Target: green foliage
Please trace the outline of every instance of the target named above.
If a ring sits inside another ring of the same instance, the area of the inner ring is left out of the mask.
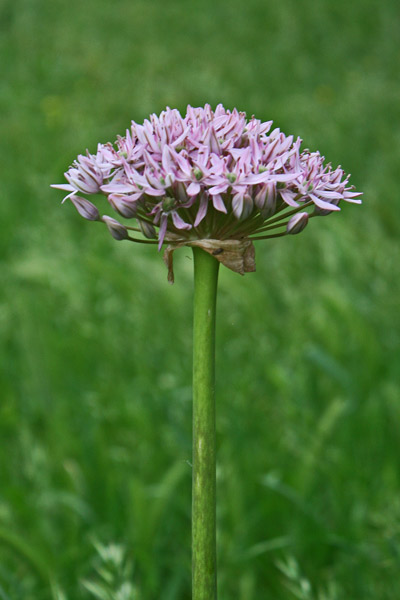
[[[189,249],[175,253],[175,286],[168,286],[162,258],[152,249],[115,242],[102,227],[81,220],[69,203],[61,208],[58,194],[47,186],[62,179],[62,172],[78,153],[125,131],[132,117],[137,121],[166,107],[223,103],[274,121],[286,132],[302,136],[305,148],[320,149],[335,165],[340,162],[366,196],[363,208],[346,206],[340,214],[313,221],[303,235],[257,244],[257,273],[242,277],[221,269],[217,332],[218,526],[220,600],[293,600],[296,596],[321,600],[392,600],[397,597],[400,561],[399,344],[400,271],[398,190],[399,112],[398,2],[377,0],[232,1],[149,1],[4,0],[0,5],[0,107],[2,184],[0,190],[0,600],[92,600],[100,597],[117,599],[121,589],[136,600],[187,600],[190,596],[191,378],[192,259]],[[99,549],[121,548],[121,561],[110,565]],[[100,540],[94,558],[93,539]]]
[[[97,556],[97,564],[95,565],[96,579],[87,579],[82,582],[83,586],[92,596],[98,600],[138,600],[138,595],[132,583],[132,565],[126,559],[124,548],[119,545],[113,544],[106,546],[96,543]]]
[[[291,593],[293,598],[300,600],[335,600],[340,598],[337,591],[337,587],[335,583],[331,581],[328,590],[315,594],[309,580],[302,575],[300,568],[296,560],[293,556],[289,555],[285,560],[281,560],[277,562],[277,568],[281,571],[285,578],[284,582],[287,588]]]

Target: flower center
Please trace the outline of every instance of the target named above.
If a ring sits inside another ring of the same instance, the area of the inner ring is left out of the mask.
[[[170,197],[167,197],[163,200],[162,205],[162,209],[164,212],[168,212],[173,209],[176,205],[176,201],[174,198]]]

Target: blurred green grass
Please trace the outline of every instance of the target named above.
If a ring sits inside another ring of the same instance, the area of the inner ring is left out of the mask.
[[[13,600],[84,599],[96,597],[82,582],[100,577],[94,542],[122,544],[133,570],[129,600],[184,600],[190,597],[191,320],[192,264],[189,250],[176,253],[176,284],[168,287],[162,258],[146,248],[115,243],[103,230],[80,220],[71,205],[60,207],[59,196],[48,184],[62,181],[62,173],[78,153],[123,133],[130,122],[166,108],[222,102],[267,120],[304,139],[304,147],[321,150],[333,164],[341,163],[357,188],[365,192],[363,207],[344,207],[341,214],[313,223],[302,236],[257,245],[257,273],[242,278],[223,269],[220,278],[217,369],[218,427],[219,560],[221,600],[288,600],[292,598],[390,600],[397,597],[400,561],[399,336],[399,198],[397,182],[400,151],[399,10],[397,1],[285,0],[279,3],[173,0],[169,2],[2,0],[0,7],[0,157],[2,165],[0,259],[0,598]],[[59,587],[51,592],[41,572],[49,571]],[[311,582],[313,592],[300,591],[302,577]]]

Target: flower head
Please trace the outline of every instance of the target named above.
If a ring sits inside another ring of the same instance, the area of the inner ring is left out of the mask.
[[[201,240],[255,240],[302,232],[311,217],[326,215],[339,210],[340,201],[360,203],[360,193],[354,191],[342,169],[333,169],[318,152],[300,151],[301,140],[285,135],[278,129],[271,130],[272,122],[262,122],[254,117],[247,119],[244,112],[226,110],[220,103],[214,112],[208,104],[203,108],[188,107],[184,118],[177,110],[168,108],[158,116],[154,114],[141,125],[133,122],[125,137],[118,137],[115,144],[99,144],[95,154],[80,155],[64,175],[69,183],[52,186],[64,190],[82,216],[105,223],[115,239],[145,240],[130,237],[128,230],[138,231],[148,238],[145,243],[157,243],[160,250],[164,242],[191,243]],[[103,193],[115,211],[124,219],[136,219],[138,228],[117,224],[109,217],[101,219],[91,204],[78,194],[92,195]]]

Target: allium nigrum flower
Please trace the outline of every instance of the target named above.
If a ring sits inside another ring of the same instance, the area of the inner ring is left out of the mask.
[[[318,152],[300,151],[301,139],[286,135],[276,128],[271,131],[272,121],[263,122],[253,117],[248,120],[244,112],[226,110],[220,103],[214,112],[208,104],[203,108],[188,107],[184,118],[177,110],[168,108],[158,116],[154,114],[141,125],[133,122],[125,137],[118,137],[115,143],[99,144],[95,154],[79,155],[65,174],[68,183],[52,186],[66,191],[80,214],[87,219],[103,221],[116,239],[144,240],[129,236],[128,230],[141,232],[146,239],[155,241],[160,249],[165,242],[196,244],[198,240],[252,240],[272,238],[301,232],[312,217],[326,215],[339,210],[340,201],[360,203],[359,196],[340,167],[333,169]],[[93,204],[83,196],[105,194],[111,206],[123,219],[136,219],[138,227],[131,227],[106,216],[101,218]]]
[[[82,218],[103,223],[114,239],[166,246],[164,255],[169,281],[173,283],[173,251],[181,246],[191,246],[193,250],[194,279],[193,298],[193,397],[192,576],[193,598],[215,600],[217,596],[216,503],[215,331],[217,290],[219,262],[241,274],[255,270],[253,241],[297,234],[303,231],[312,218],[339,211],[341,201],[360,203],[359,196],[340,167],[333,169],[319,153],[300,149],[301,141],[272,128],[272,121],[263,122],[242,112],[226,110],[220,103],[214,113],[208,104],[203,108],[187,107],[185,118],[176,110],[167,109],[158,116],[154,114],[141,125],[133,122],[125,137],[118,137],[115,143],[99,144],[95,154],[79,155],[65,174],[68,183],[52,186],[64,190]],[[123,223],[108,215],[101,215],[96,205],[86,197],[104,194],[113,210],[123,219]]]

